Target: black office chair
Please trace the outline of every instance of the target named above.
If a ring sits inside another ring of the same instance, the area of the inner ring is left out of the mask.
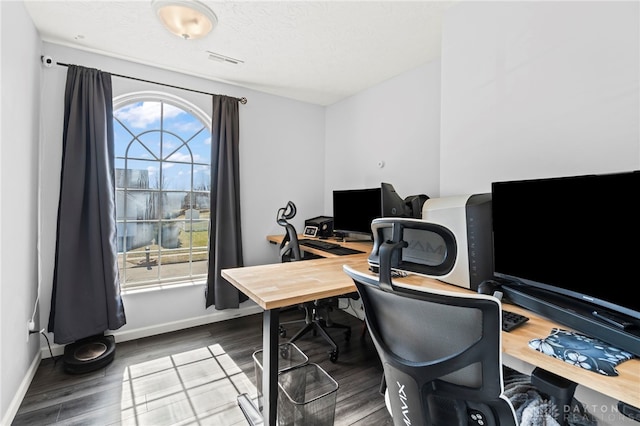
[[[282,262],[290,262],[303,260],[302,252],[300,248],[296,230],[294,226],[287,221],[296,216],[297,210],[295,204],[289,200],[286,206],[279,209],[277,213],[276,222],[285,228],[285,235],[279,247],[279,255]],[[306,322],[304,318],[303,319],[281,322],[279,325],[279,335],[286,338],[286,330],[284,326],[289,324]],[[296,307],[285,308],[281,311],[284,312],[299,309],[306,311],[305,305],[301,304]]]
[[[536,403],[544,400],[525,375],[503,368],[501,358],[501,302],[493,296],[471,293],[449,292],[392,284],[390,263],[393,252],[407,246],[404,242],[385,241],[381,246],[379,275],[359,272],[345,265],[344,270],[354,281],[363,302],[367,326],[384,368],[383,386],[387,405],[395,425],[435,425],[458,426],[476,425],[490,426],[519,424],[526,398],[537,397]],[[538,424],[553,424],[552,420],[565,425],[564,411],[555,409],[552,399],[545,412],[536,413]],[[526,396],[507,397],[504,392],[503,375],[508,371],[514,386],[522,386],[522,376],[527,378]],[[554,392],[559,389],[551,379],[549,388]],[[573,395],[574,385],[567,393],[570,402]]]
[[[466,425],[473,421],[480,425],[517,425],[515,412],[507,397],[503,397],[500,330],[500,302],[493,297],[474,294],[440,293],[425,289],[418,290],[399,287],[391,283],[382,283],[377,276],[361,274],[345,265],[344,270],[354,281],[362,298],[367,326],[382,361],[390,408],[395,425]]]
[[[351,327],[331,321],[330,313],[338,307],[338,298],[326,298],[298,305],[298,309],[303,309],[305,313],[304,319],[284,322],[279,323],[279,333],[281,337],[286,337],[287,333],[285,325],[304,321],[305,325],[289,341],[293,343],[301,338],[309,332],[313,332],[313,336],[320,334],[331,346],[330,361],[336,362],[339,355],[339,347],[325,329],[330,328],[339,328],[345,330],[345,340],[349,340],[351,336]],[[300,248],[295,227],[287,221],[294,217],[297,211],[295,204],[290,200],[286,206],[278,210],[277,223],[285,228],[286,232],[280,247],[281,262],[297,261],[317,257],[304,255]],[[358,298],[357,292],[348,297]]]

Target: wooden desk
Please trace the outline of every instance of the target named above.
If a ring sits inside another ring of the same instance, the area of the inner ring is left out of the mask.
[[[342,266],[346,264],[361,272],[368,272],[367,258],[369,251],[360,249],[366,253],[297,262],[228,269],[222,271],[222,276],[246,294],[265,310],[263,317],[263,395],[265,403],[263,410],[266,425],[276,425],[278,324],[279,308],[327,297],[336,296],[355,291],[354,283],[343,271]],[[620,376],[609,377],[590,372],[538,352],[528,347],[528,342],[535,338],[546,337],[554,327],[567,328],[514,305],[506,305],[507,309],[524,314],[530,318],[526,324],[513,331],[502,333],[503,352],[527,363],[536,366],[635,407],[640,407],[640,359],[634,359],[624,362],[617,367]],[[393,281],[419,286],[426,286],[451,291],[469,291],[437,280],[415,275]],[[271,236],[269,241],[278,242],[276,236]],[[351,244],[367,244],[363,243],[346,243]]]

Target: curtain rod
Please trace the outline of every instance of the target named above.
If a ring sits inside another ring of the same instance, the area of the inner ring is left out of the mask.
[[[215,95],[215,94],[188,88],[152,81],[138,78],[119,74],[109,73],[113,76],[129,79],[137,81],[159,85],[192,92],[208,95]],[[238,98],[232,97],[242,104],[246,104],[248,102],[246,97]],[[66,63],[56,62],[57,65],[62,66],[69,67],[70,65]]]

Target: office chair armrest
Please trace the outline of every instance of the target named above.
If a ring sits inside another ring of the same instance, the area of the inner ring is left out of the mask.
[[[390,291],[394,288],[391,279],[392,256],[394,251],[399,250],[408,246],[407,241],[400,241],[396,242],[386,241],[380,246],[379,254],[379,260],[380,264],[379,271],[379,286],[386,291]]]

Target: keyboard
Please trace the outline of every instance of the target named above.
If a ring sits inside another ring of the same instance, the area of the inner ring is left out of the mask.
[[[529,318],[523,315],[503,309],[502,312],[502,330],[507,332],[511,331],[529,320]]]
[[[342,256],[343,255],[349,255],[354,254],[365,253],[363,252],[358,250],[340,246],[340,247],[330,249],[326,250],[326,251],[336,255]]]
[[[299,244],[317,249],[341,256],[345,255],[364,253],[361,251],[345,247],[338,244],[320,240],[308,239],[300,239]]]
[[[338,244],[320,240],[306,239],[300,239],[299,244],[318,249],[323,250],[327,250],[340,248],[341,246]]]

